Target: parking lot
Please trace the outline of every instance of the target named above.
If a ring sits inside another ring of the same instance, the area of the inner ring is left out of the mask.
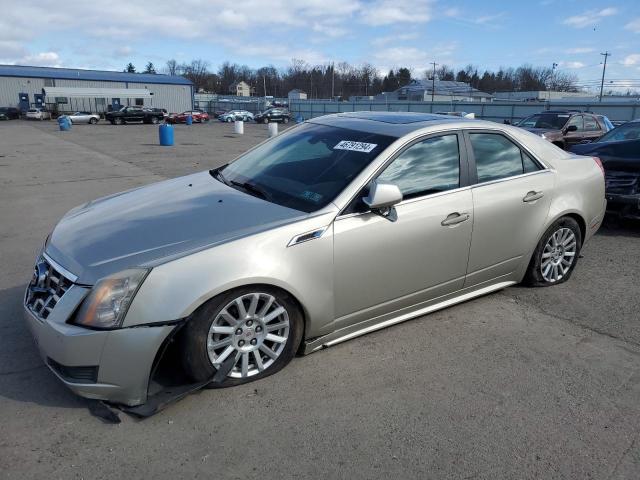
[[[200,391],[143,422],[121,413],[122,424],[110,425],[90,415],[85,403],[66,389],[43,364],[22,317],[22,296],[41,243],[61,216],[72,207],[103,195],[221,165],[267,137],[267,125],[245,124],[245,135],[235,135],[231,124],[176,125],[174,147],[159,147],[157,125],[76,125],[68,132],[59,132],[55,122],[10,121],[0,124],[0,315],[0,477],[7,478],[323,478],[559,478],[630,479],[640,477],[640,223],[608,221],[586,247],[571,281],[556,287],[540,289],[511,288],[298,358],[276,375],[237,388]]]

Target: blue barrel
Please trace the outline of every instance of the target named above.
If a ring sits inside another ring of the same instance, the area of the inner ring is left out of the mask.
[[[304,122],[304,117],[302,115],[298,114],[296,117],[296,123],[299,124]]]
[[[58,122],[60,131],[69,131],[71,128],[71,122],[68,116],[59,116],[57,120]]]
[[[159,135],[160,145],[165,146],[174,146],[174,129],[172,125],[168,124],[161,124],[159,127]]]
[[[187,115],[185,121],[186,125],[192,125],[193,121],[193,119],[191,115]]]

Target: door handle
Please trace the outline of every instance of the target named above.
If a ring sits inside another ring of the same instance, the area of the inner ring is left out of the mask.
[[[532,202],[536,202],[534,201],[538,200],[544,196],[544,193],[541,191],[535,192],[537,191],[531,191],[527,193],[523,199],[523,202],[527,203]]]
[[[468,220],[471,216],[467,213],[461,213],[455,212],[448,215],[441,223],[442,226],[453,226]]]

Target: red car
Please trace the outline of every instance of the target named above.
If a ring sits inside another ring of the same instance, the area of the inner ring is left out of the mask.
[[[191,111],[186,111],[179,114],[171,114],[168,118],[168,123],[186,123],[187,116],[192,116],[192,121],[200,123],[207,122],[209,121],[209,114],[206,112],[198,110]]]

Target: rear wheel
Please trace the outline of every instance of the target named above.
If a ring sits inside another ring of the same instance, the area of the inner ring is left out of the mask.
[[[203,381],[212,377],[225,361],[233,357],[233,367],[221,386],[232,386],[255,380],[275,373],[285,366],[294,356],[301,341],[303,326],[302,315],[294,300],[284,292],[266,287],[249,287],[232,291],[218,296],[203,306],[187,324],[181,339],[181,348],[182,362],[186,372],[195,381]]]
[[[565,282],[569,279],[576,265],[582,244],[582,235],[578,224],[572,217],[563,217],[554,223],[544,234],[538,244],[530,262],[525,278],[525,283],[531,286],[549,286]]]
[[[125,122],[124,121],[122,118],[118,117],[116,117],[113,121],[114,124],[117,125],[121,125]]]
[[[154,116],[153,115],[150,119],[150,122],[153,124],[157,124],[158,122],[158,118]]]
[[[269,119],[265,117],[263,120],[264,125],[265,124],[268,124],[269,123]]]
[[[95,118],[91,118],[89,121],[90,124],[95,125],[97,123],[97,119]]]
[[[233,121],[231,117],[228,117],[226,120],[227,123],[231,123]]]
[[[284,124],[285,122],[285,124],[289,122],[289,118],[288,117],[284,117],[283,122]]]

